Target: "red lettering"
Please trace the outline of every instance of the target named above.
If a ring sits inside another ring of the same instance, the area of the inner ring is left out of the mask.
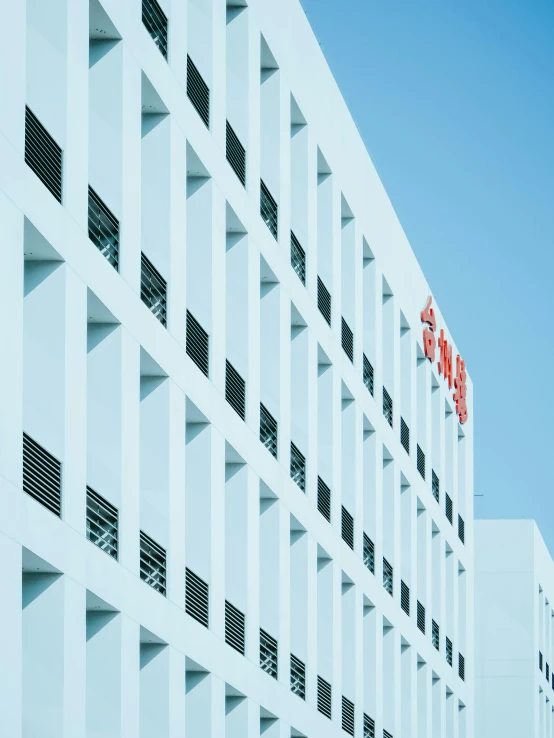
[[[454,381],[455,391],[453,396],[456,403],[456,411],[458,415],[460,423],[463,424],[467,421],[468,417],[467,402],[466,403],[467,390],[466,381],[467,377],[465,369],[465,362],[461,359],[460,355],[457,355],[456,360],[456,377]]]
[[[431,306],[432,301],[432,297],[429,296],[425,305],[424,309],[422,310],[420,315],[422,323],[428,323],[433,333],[436,329],[436,321],[433,308]]]
[[[433,332],[430,328],[426,327],[423,330],[423,335],[424,353],[426,358],[433,362],[435,359],[436,339]]]
[[[449,389],[451,389],[453,381],[452,372],[452,347],[444,337],[444,330],[441,329],[438,343],[440,351],[439,352],[438,372],[447,380]]]

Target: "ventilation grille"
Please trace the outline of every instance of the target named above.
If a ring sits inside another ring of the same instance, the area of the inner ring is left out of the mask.
[[[225,642],[243,655],[245,654],[245,615],[233,605],[229,602],[225,600]]]
[[[185,612],[207,628],[209,627],[209,585],[192,571],[187,567],[185,573]]]
[[[166,281],[156,269],[145,255],[141,252],[141,298],[143,302],[165,327],[167,323],[167,285]]]
[[[375,721],[370,717],[366,714],[364,714],[363,731],[363,738],[375,738]]]
[[[400,429],[400,435],[401,443],[406,452],[410,455],[410,431],[408,426],[401,416]]]
[[[393,400],[388,392],[384,386],[383,389],[383,414],[391,427],[393,427]]]
[[[167,58],[167,51],[168,47],[167,40],[167,31],[168,29],[167,18],[160,6],[156,0],[143,0],[142,5],[142,21],[156,45],[164,57]]]
[[[140,578],[165,597],[166,592],[166,551],[145,533],[140,530]]]
[[[119,222],[98,196],[94,190],[89,185],[88,214],[88,234],[90,239],[109,262],[116,270],[118,269],[119,247]]]
[[[299,659],[292,654],[291,653],[290,676],[291,682],[290,686],[293,693],[297,695],[302,699],[305,700],[306,696],[305,664]]]
[[[293,268],[303,285],[305,285],[306,269],[306,258],[304,250],[293,232],[291,230],[291,264]]]
[[[418,443],[417,445],[417,469],[424,480],[426,473],[425,470],[425,455]]]
[[[342,506],[341,519],[341,532],[342,538],[346,543],[353,551],[354,548],[354,519],[353,517],[344,506]]]
[[[543,656],[542,652],[539,651],[539,668],[542,673],[543,667]]]
[[[465,660],[464,656],[460,653],[459,654],[459,666],[458,670],[460,679],[461,679],[465,682]]]
[[[318,475],[318,491],[317,502],[318,510],[328,522],[331,522],[331,490],[322,479]]]
[[[331,684],[318,675],[317,684],[317,710],[331,720],[332,717],[332,693]]]
[[[318,275],[317,287],[318,305],[318,309],[325,319],[327,323],[331,326],[331,295],[324,284],[320,277]]]
[[[384,729],[383,732],[383,738],[393,738],[392,734],[388,732],[388,731]]]
[[[431,636],[432,644],[435,649],[439,651],[440,649],[440,630],[439,626],[433,618],[432,623],[432,632]]]
[[[386,591],[393,597],[393,568],[386,558],[383,558],[383,585]]]
[[[550,670],[549,665],[547,662],[545,665],[545,673],[546,681],[549,682],[550,676]]]
[[[425,608],[419,600],[417,602],[417,626],[424,635],[426,631],[426,613]]]
[[[244,187],[246,183],[246,153],[245,149],[228,121],[226,121],[226,157],[231,167]]]
[[[374,370],[372,365],[366,355],[364,353],[363,358],[363,382],[366,387],[372,396],[374,395]]]
[[[465,524],[463,519],[459,514],[458,516],[458,536],[461,541],[461,542],[465,544]]]
[[[432,472],[432,492],[433,496],[437,503],[440,503],[440,486],[439,479],[437,475],[433,469]]]
[[[191,58],[187,54],[187,95],[193,106],[208,129],[210,125],[210,91],[206,83]]]
[[[352,736],[354,736],[355,730],[355,710],[354,703],[344,696],[342,696],[342,729]]]
[[[403,581],[401,581],[401,608],[409,617],[410,613],[410,590],[408,585]]]
[[[551,684],[553,691],[554,689],[554,668],[551,673]]]
[[[32,497],[57,516],[61,518],[61,463],[29,436],[24,432],[23,437],[23,491]]]
[[[450,523],[453,524],[453,503],[448,493],[445,493],[445,508],[446,516]]]
[[[293,442],[291,442],[290,471],[290,475],[292,479],[299,487],[303,492],[305,489],[305,481],[306,467],[305,458]]]
[[[271,194],[264,182],[260,179],[260,213],[263,220],[274,237],[277,241],[278,235],[278,208],[277,203]]]
[[[275,458],[277,458],[277,422],[268,411],[263,404],[260,403],[260,440]]]
[[[264,630],[260,628],[260,665],[262,669],[275,679],[278,677],[278,646],[277,641]]]
[[[374,574],[375,564],[375,549],[373,541],[369,538],[365,532],[363,534],[363,562],[366,567]]]
[[[342,318],[342,332],[341,330],[342,348],[352,363],[354,359],[354,339],[352,331],[343,317]]]
[[[60,203],[62,202],[62,150],[30,109],[26,106],[25,125],[25,162]]]
[[[187,310],[186,319],[186,353],[193,361],[205,376],[209,377],[209,338],[208,334],[192,314],[191,312]]]
[[[118,551],[118,510],[111,504],[94,491],[94,490],[87,485],[86,492],[86,534],[88,539],[112,557],[117,559]]]
[[[227,359],[226,364],[226,375],[225,392],[226,400],[242,419],[245,420],[246,390],[246,385],[245,381]]]
[[[447,636],[445,640],[446,644],[446,658],[447,662],[451,667],[453,664],[453,645],[451,640],[450,640]]]

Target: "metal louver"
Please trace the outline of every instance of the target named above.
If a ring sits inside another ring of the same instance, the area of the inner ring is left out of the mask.
[[[235,132],[227,119],[226,124],[226,158],[231,167],[239,179],[244,187],[246,183],[246,151]]]
[[[425,454],[418,443],[417,445],[417,469],[423,479],[425,479],[426,474],[425,465]]]
[[[303,491],[305,491],[305,486],[306,464],[304,455],[300,451],[292,441],[291,443],[290,468],[290,475],[292,479],[299,487]]]
[[[344,351],[352,363],[354,360],[354,338],[353,333],[346,321],[342,316],[341,329],[341,344]]]
[[[460,652],[459,655],[459,664],[458,673],[461,680],[465,681],[465,658]]]
[[[388,593],[393,597],[393,568],[386,558],[383,558],[383,586]]]
[[[341,534],[342,538],[349,547],[353,550],[354,548],[354,518],[344,506],[342,506],[341,515]]]
[[[29,495],[57,516],[61,518],[61,463],[27,434],[23,432],[23,491]]]
[[[167,40],[168,26],[167,17],[156,0],[143,0],[142,5],[142,21],[161,53],[167,60],[167,55],[168,45]]]
[[[260,667],[273,678],[277,679],[278,675],[278,644],[276,640],[264,630],[260,628]]]
[[[245,653],[245,615],[233,605],[229,602],[225,600],[225,642],[244,656]]]
[[[209,585],[190,569],[186,566],[185,575],[185,612],[207,628],[209,627]]]
[[[388,730],[383,729],[383,738],[393,738],[392,734],[387,731]]]
[[[88,539],[109,555],[116,559],[118,556],[118,510],[110,503],[93,490],[91,487],[87,486],[86,491],[86,534]]]
[[[440,629],[438,623],[432,618],[432,628],[431,639],[433,647],[438,651],[440,650]]]
[[[459,514],[458,516],[458,536],[460,540],[464,545],[465,543],[465,524],[463,519]]]
[[[63,151],[31,110],[26,105],[25,116],[25,162],[38,177],[60,204],[62,200],[62,165]]]
[[[167,282],[156,269],[144,253],[141,253],[141,300],[165,327],[167,323]]]
[[[374,395],[374,371],[373,367],[371,363],[365,354],[363,354],[363,382],[366,387],[372,396]]]
[[[353,737],[355,733],[355,707],[353,702],[343,695],[342,698],[342,729]]]
[[[453,503],[448,493],[445,493],[445,510],[446,516],[452,526],[453,523]]]
[[[410,454],[410,431],[408,426],[401,416],[400,423],[400,437],[401,443],[407,454]]]
[[[437,475],[433,469],[432,472],[432,493],[434,498],[436,502],[440,504],[440,484],[439,479]]]
[[[278,235],[278,206],[276,201],[271,194],[264,182],[260,179],[260,213],[263,220],[274,237],[277,241]]]
[[[331,522],[331,490],[323,480],[318,475],[318,483],[317,502],[318,510],[328,522]]]
[[[246,385],[245,381],[227,359],[226,364],[226,373],[225,392],[226,400],[242,419],[245,420],[246,394]]]
[[[370,717],[364,713],[363,730],[363,738],[375,738],[375,721]]]
[[[420,631],[425,634],[426,630],[426,613],[425,608],[422,603],[418,599],[417,604],[417,626]]]
[[[383,414],[391,428],[393,427],[393,401],[390,395],[383,385]]]
[[[543,667],[543,655],[541,651],[539,651],[539,669],[542,673]]]
[[[210,91],[206,83],[189,55],[187,55],[187,95],[193,106],[208,129],[210,126]]]
[[[551,673],[551,686],[554,691],[554,668]]]
[[[317,710],[331,720],[332,718],[332,691],[331,684],[318,675],[317,682]]]
[[[291,231],[291,251],[290,255],[292,267],[299,278],[303,285],[305,285],[306,273],[306,257],[305,252],[292,230]]]
[[[209,377],[209,338],[208,334],[188,309],[186,315],[186,353],[193,361],[205,376]]]
[[[260,440],[275,458],[277,458],[278,449],[277,440],[278,427],[277,422],[273,416],[268,411],[264,405],[260,402]]]
[[[318,275],[317,283],[317,287],[318,309],[325,319],[329,326],[331,326],[331,295],[320,277]]]
[[[290,674],[291,684],[290,682],[291,691],[305,701],[306,695],[306,682],[305,665],[302,661],[292,654],[291,653]]]
[[[166,551],[150,537],[142,531],[140,531],[140,578],[150,586],[164,596],[166,595]]]
[[[546,662],[545,667],[545,673],[546,681],[549,682],[550,678],[550,668],[548,662]]]
[[[409,617],[410,613],[410,590],[408,585],[401,579],[401,608]]]
[[[445,641],[446,645],[446,650],[445,648],[447,664],[448,663],[451,667],[453,664],[453,645],[451,640],[447,637],[446,637]]]
[[[375,549],[373,541],[369,538],[365,532],[363,534],[363,562],[366,567],[374,574],[375,564]]]
[[[93,188],[89,186],[88,193],[88,234],[90,239],[113,267],[118,271],[119,255],[119,222],[95,192]]]

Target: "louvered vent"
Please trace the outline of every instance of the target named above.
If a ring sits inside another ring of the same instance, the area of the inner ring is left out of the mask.
[[[543,669],[543,656],[542,652],[539,651],[539,668],[541,672]]]
[[[205,376],[209,377],[209,335],[195,318],[190,311],[187,310],[186,319],[186,353],[193,361]]]
[[[275,679],[278,677],[278,646],[277,641],[264,630],[260,628],[260,665],[262,669]]]
[[[331,490],[323,480],[318,475],[318,495],[317,500],[318,510],[325,518],[329,522],[331,522]]]
[[[233,605],[229,602],[225,600],[225,642],[243,655],[245,654],[245,615]]]
[[[342,538],[346,543],[353,551],[354,548],[354,519],[353,517],[344,506],[342,506],[341,519],[341,532]]]
[[[459,654],[459,669],[458,669],[460,680],[461,678],[464,682],[465,680],[465,660],[464,656],[460,653]]]
[[[366,714],[364,714],[363,731],[363,738],[375,738],[375,721],[370,717]]]
[[[549,665],[547,662],[545,665],[545,673],[546,681],[549,682],[550,678],[550,670]]]
[[[306,271],[306,258],[304,250],[293,232],[291,230],[291,265],[303,285],[305,285]]]
[[[403,581],[401,581],[401,608],[409,617],[410,613],[410,590],[408,585]]]
[[[23,491],[32,497],[57,516],[61,518],[61,463],[27,434],[23,432]]]
[[[185,612],[207,628],[209,627],[209,585],[191,570],[187,567],[185,571]]]
[[[167,58],[168,42],[167,36],[168,34],[168,25],[167,18],[162,9],[156,0],[143,0],[142,5],[142,21],[156,45],[164,57]]]
[[[244,380],[228,360],[226,362],[226,377],[225,390],[226,400],[242,419],[245,420],[246,390],[246,384]]]
[[[31,110],[26,105],[25,126],[25,162],[60,203],[62,202],[62,160],[63,154],[62,150]]]
[[[390,395],[383,385],[383,414],[391,427],[393,427],[393,401]]]
[[[440,486],[439,479],[437,475],[433,469],[432,472],[432,492],[433,496],[437,503],[440,503]]]
[[[277,422],[261,402],[260,404],[260,440],[275,458],[277,458],[277,431],[278,429]]]
[[[447,637],[446,638],[446,658],[447,662],[451,667],[453,664],[453,645],[451,640]]]
[[[417,445],[417,469],[424,480],[426,475],[425,464],[425,455],[418,443]]]
[[[554,689],[554,670],[552,670],[551,675],[551,684],[553,691]]]
[[[365,532],[363,534],[363,562],[366,567],[374,574],[375,564],[375,549],[373,541],[369,538]]]
[[[465,524],[463,519],[459,514],[458,517],[458,535],[461,542],[465,544]]]
[[[141,298],[143,302],[165,327],[167,323],[167,282],[155,268],[143,252],[141,255]]]
[[[342,318],[342,327],[341,334],[342,348],[352,363],[354,359],[354,339],[352,331],[343,317]]]
[[[150,537],[142,531],[140,531],[140,578],[150,586],[164,596],[166,595],[166,551]]]
[[[417,604],[417,626],[424,635],[426,631],[426,613],[425,608],[422,603],[418,599]]]
[[[374,370],[372,365],[366,355],[364,353],[363,358],[363,380],[364,384],[372,396],[374,395]]]
[[[331,295],[324,284],[320,277],[318,275],[317,285],[318,305],[318,309],[325,319],[327,323],[331,326]]]
[[[260,213],[263,220],[274,237],[277,241],[278,235],[278,208],[277,203],[271,194],[265,183],[261,179],[260,184]]]
[[[118,555],[118,510],[110,503],[102,497],[87,485],[86,492],[86,534],[88,539],[109,555],[116,559]]]
[[[383,558],[383,585],[386,591],[393,597],[393,568],[386,558]]]
[[[292,441],[291,443],[290,470],[290,475],[292,479],[299,487],[303,491],[305,491],[305,486],[306,464],[304,455],[300,451]]]
[[[342,698],[342,729],[352,736],[354,736],[355,730],[355,708],[353,702],[343,695]]]
[[[228,121],[226,121],[226,157],[231,167],[244,187],[246,183],[246,152],[235,132]]]
[[[98,196],[94,190],[89,185],[88,216],[88,234],[90,239],[109,262],[116,270],[118,269],[119,251],[119,222]]]
[[[331,684],[318,675],[317,684],[317,710],[331,720],[332,717],[332,691]]]
[[[406,452],[410,455],[410,431],[408,426],[401,416],[400,431],[400,435],[401,443]]]
[[[187,95],[193,106],[208,129],[210,125],[210,91],[206,83],[191,58],[187,54]]]
[[[384,729],[383,732],[383,738],[393,738],[392,734],[388,732],[388,731]]]
[[[446,516],[450,523],[453,524],[453,503],[448,493],[445,493],[445,510]]]
[[[440,630],[439,626],[436,621],[432,618],[432,632],[431,636],[432,644],[435,649],[439,651],[440,649]]]
[[[306,695],[306,684],[305,665],[302,661],[292,654],[291,655],[290,674],[291,684],[290,682],[291,691],[305,701]]]

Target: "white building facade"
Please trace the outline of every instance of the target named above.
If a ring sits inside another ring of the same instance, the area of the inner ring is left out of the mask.
[[[2,733],[10,738],[250,738],[355,736],[472,738],[473,732],[473,423],[471,382],[400,225],[297,0],[0,0],[6,32],[0,51],[0,237],[3,277],[1,300],[0,548],[4,572],[0,621],[4,638],[0,666]]]
[[[481,520],[476,522],[475,535],[476,570],[475,575],[475,642],[476,654],[475,677],[475,734],[477,738],[514,738],[525,735],[531,738],[552,738],[554,723],[554,564],[535,521],[531,520]]]

